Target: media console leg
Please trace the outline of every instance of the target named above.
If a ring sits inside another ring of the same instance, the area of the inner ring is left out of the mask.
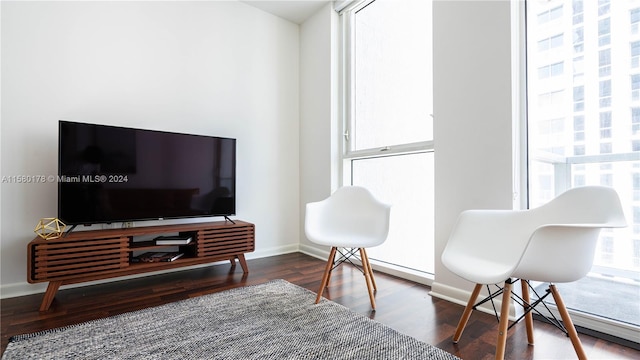
[[[245,258],[244,254],[238,254],[237,257],[243,270],[243,271],[245,274],[249,272],[248,266]]]
[[[39,310],[42,311],[47,311],[50,307],[53,300],[59,288],[62,284],[62,281],[51,281],[48,285],[47,289],[45,293]]]

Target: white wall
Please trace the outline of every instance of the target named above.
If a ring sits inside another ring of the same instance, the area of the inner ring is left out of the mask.
[[[325,253],[304,240],[304,204],[327,197],[337,184],[338,124],[337,80],[338,64],[337,16],[329,4],[299,26],[236,2],[171,3],[167,2],[61,3],[2,3],[2,81],[1,175],[56,173],[56,123],[61,118],[99,123],[238,137],[238,217],[257,224],[257,251],[251,256],[264,256],[298,249],[321,256]],[[510,208],[513,202],[510,24],[509,1],[435,1],[434,8],[434,102],[436,161],[436,275],[433,287],[434,295],[465,300],[471,285],[448,272],[438,260],[459,212],[469,208]],[[39,287],[26,284],[26,245],[33,237],[32,229],[39,218],[56,214],[56,184],[2,184],[1,231],[2,297]]]
[[[460,212],[466,209],[512,209],[513,178],[512,143],[511,42],[510,1],[435,1],[433,10],[434,28],[434,124],[435,146],[435,224],[436,255],[435,278],[432,288],[432,294],[465,303],[472,285],[449,272],[441,263],[440,257],[452,228]]]
[[[300,89],[301,93],[300,142],[300,247],[303,252],[320,256],[327,256],[307,240],[304,234],[304,215],[306,203],[321,200],[329,196],[337,185],[337,177],[338,143],[340,139],[338,135],[338,96],[337,91],[338,72],[337,14],[333,9],[333,4],[329,3],[302,24],[300,32]]]
[[[237,218],[256,223],[256,251],[249,258],[297,250],[300,231],[299,150],[299,26],[236,1],[192,2],[3,2],[1,6],[2,45],[1,176],[57,174],[57,123],[59,119],[238,138],[237,187]],[[34,236],[33,229],[39,218],[56,216],[57,190],[55,183],[33,184],[2,183],[1,192],[1,289],[3,297],[42,290],[43,286],[26,284],[26,245]]]

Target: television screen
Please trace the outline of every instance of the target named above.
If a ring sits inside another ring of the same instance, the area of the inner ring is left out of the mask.
[[[64,121],[59,121],[58,197],[58,217],[67,224],[74,225],[207,216],[227,216],[235,214],[235,181],[236,139],[156,131]]]

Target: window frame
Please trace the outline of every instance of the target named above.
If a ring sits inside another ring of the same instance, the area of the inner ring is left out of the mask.
[[[341,29],[340,58],[339,64],[340,74],[339,98],[340,110],[339,118],[340,148],[338,157],[339,169],[338,186],[352,185],[354,179],[352,171],[355,162],[362,160],[419,154],[434,154],[434,141],[432,140],[384,146],[366,149],[352,150],[350,142],[351,138],[356,135],[352,125],[355,118],[355,110],[352,105],[354,100],[355,94],[353,90],[354,82],[354,59],[355,31],[353,31],[353,24],[356,12],[368,6],[376,0],[355,0],[340,10],[338,22]],[[434,274],[397,265],[378,260],[372,257],[371,262],[375,269],[406,279],[430,286],[434,279]],[[429,115],[433,118],[432,109]]]
[[[342,69],[342,122],[341,120],[342,147],[343,179],[350,179],[351,165],[351,161],[360,159],[395,155],[410,154],[418,152],[434,152],[434,141],[430,140],[417,142],[394,145],[388,145],[366,149],[352,150],[350,141],[355,134],[355,130],[353,126],[353,122],[355,118],[355,110],[352,105],[355,100],[355,94],[353,90],[354,82],[354,70],[355,66],[353,58],[354,53],[355,37],[354,26],[353,21],[356,13],[377,0],[363,0],[356,1],[341,11],[341,25],[343,30],[341,67]],[[429,114],[433,119],[433,113]]]

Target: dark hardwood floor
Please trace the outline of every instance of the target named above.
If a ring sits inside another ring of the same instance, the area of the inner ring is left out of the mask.
[[[240,266],[231,271],[228,263],[202,268],[59,291],[50,310],[46,312],[38,312],[42,294],[5,299],[1,301],[1,329],[2,335],[1,350],[3,354],[11,336],[65,326],[179,300],[221,291],[236,287],[262,283],[274,279],[283,279],[316,292],[324,269],[324,262],[300,253],[294,253],[248,261],[250,273],[244,277]],[[328,290],[325,296],[356,311],[388,325],[397,330],[452,353],[464,359],[493,359],[497,320],[492,316],[475,311],[458,345],[452,344],[451,339],[463,307],[429,296],[429,287],[376,272],[378,291],[376,295],[377,311],[371,313],[365,282],[361,273],[349,266],[342,266],[335,270]],[[525,324],[519,324],[510,330],[507,345],[507,359],[566,359],[577,358],[568,338],[553,326],[535,321],[536,346],[527,345]],[[581,334],[580,338],[590,359],[640,359],[640,351]]]

